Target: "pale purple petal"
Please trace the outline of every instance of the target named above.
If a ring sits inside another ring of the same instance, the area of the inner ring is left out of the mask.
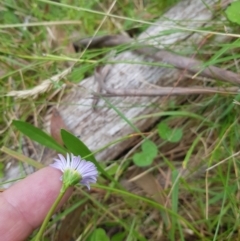
[[[86,178],[81,181],[82,184],[82,182],[87,183],[95,183],[97,178],[93,177],[88,177],[90,178]]]
[[[67,152],[67,158],[66,161],[67,159],[66,167],[67,165],[69,169],[71,166],[71,159],[69,154]]]
[[[66,165],[66,161],[65,157],[61,154],[58,154],[58,155],[60,159],[54,159],[57,160],[61,160],[59,161],[63,164],[61,165]]]
[[[82,182],[80,183],[88,188],[88,190],[90,190],[90,186],[89,183]]]
[[[96,183],[98,174],[96,167],[92,162],[84,160],[79,156],[75,156],[72,154],[67,154],[65,159],[64,155],[58,154],[59,159],[54,159],[54,163],[49,166],[51,166],[62,171],[63,172],[68,169],[78,172],[81,178],[81,179],[80,183],[90,189],[90,184],[92,183]]]

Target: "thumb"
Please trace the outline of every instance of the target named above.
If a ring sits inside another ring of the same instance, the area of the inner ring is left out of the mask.
[[[0,236],[3,241],[20,241],[26,239],[34,229],[38,227],[43,221],[49,210],[59,193],[62,184],[60,180],[61,172],[55,168],[49,167],[45,167],[17,183],[4,192],[0,194]],[[69,190],[64,197],[60,205],[70,196],[72,190]]]

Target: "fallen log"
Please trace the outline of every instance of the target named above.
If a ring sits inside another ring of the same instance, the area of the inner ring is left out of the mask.
[[[92,107],[93,97],[92,93],[97,91],[97,84],[94,80],[94,75],[80,82],[77,87],[68,92],[58,105],[58,110],[66,125],[76,136],[80,136],[82,141],[93,151],[101,149],[105,146],[109,146],[108,147],[97,153],[96,158],[100,161],[113,160],[131,146],[137,139],[132,137],[112,145],[108,145],[123,137],[136,132],[126,121],[126,119],[133,123],[135,127],[141,131],[149,129],[158,119],[158,117],[134,120],[134,118],[156,112],[167,108],[168,103],[162,96],[148,97],[143,97],[139,96],[131,97],[125,96],[109,98],[107,102],[103,99],[99,100],[97,111],[94,111]],[[145,44],[152,45],[157,48],[162,49],[166,47],[174,51],[185,52],[193,43],[197,46],[203,39],[207,33],[194,33],[191,31],[177,31],[178,27],[188,29],[197,29],[205,25],[210,23],[214,16],[211,10],[215,8],[218,1],[207,0],[204,4],[201,0],[184,0],[176,5],[138,37],[138,41]],[[110,70],[105,82],[106,86],[117,89],[150,89],[157,86],[167,86],[172,87],[179,79],[180,72],[176,69],[163,67],[149,64],[145,64],[142,62],[152,62],[151,58],[140,55],[133,51],[126,51],[108,59],[115,63],[110,65]],[[52,152],[42,156],[42,160],[46,163],[51,162]],[[51,112],[46,117],[46,125],[49,132]],[[149,103],[154,104],[155,107],[149,107]],[[118,114],[124,115],[125,120]],[[184,40],[184,45],[179,44]],[[112,106],[116,107],[115,111]]]

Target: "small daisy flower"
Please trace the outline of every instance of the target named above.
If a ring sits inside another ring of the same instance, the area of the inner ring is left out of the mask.
[[[98,173],[96,166],[92,162],[84,160],[79,156],[75,156],[72,154],[67,154],[67,155],[66,159],[63,155],[59,154],[58,153],[59,159],[54,159],[54,163],[49,166],[51,166],[62,171],[63,175],[61,179],[66,187],[73,186],[79,183],[85,186],[90,190],[90,184],[92,183],[96,183],[97,179]]]

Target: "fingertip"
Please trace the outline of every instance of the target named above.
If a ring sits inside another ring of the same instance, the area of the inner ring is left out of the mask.
[[[19,235],[19,231],[24,235],[29,235],[32,230],[40,225],[44,219],[53,203],[58,195],[62,185],[60,178],[62,174],[60,171],[52,167],[46,167],[30,175],[24,179],[15,184],[7,190],[3,192],[0,196],[0,200],[4,206],[0,206],[0,210],[5,208],[4,217],[1,214],[1,224],[5,218],[8,222],[4,224],[6,230],[12,229],[11,234],[15,239],[3,239],[5,240],[17,240],[15,234]],[[68,191],[64,197],[62,203],[70,196],[71,192],[72,191]],[[0,236],[2,236],[1,229],[0,227]],[[24,234],[23,230],[26,230],[26,234]]]

